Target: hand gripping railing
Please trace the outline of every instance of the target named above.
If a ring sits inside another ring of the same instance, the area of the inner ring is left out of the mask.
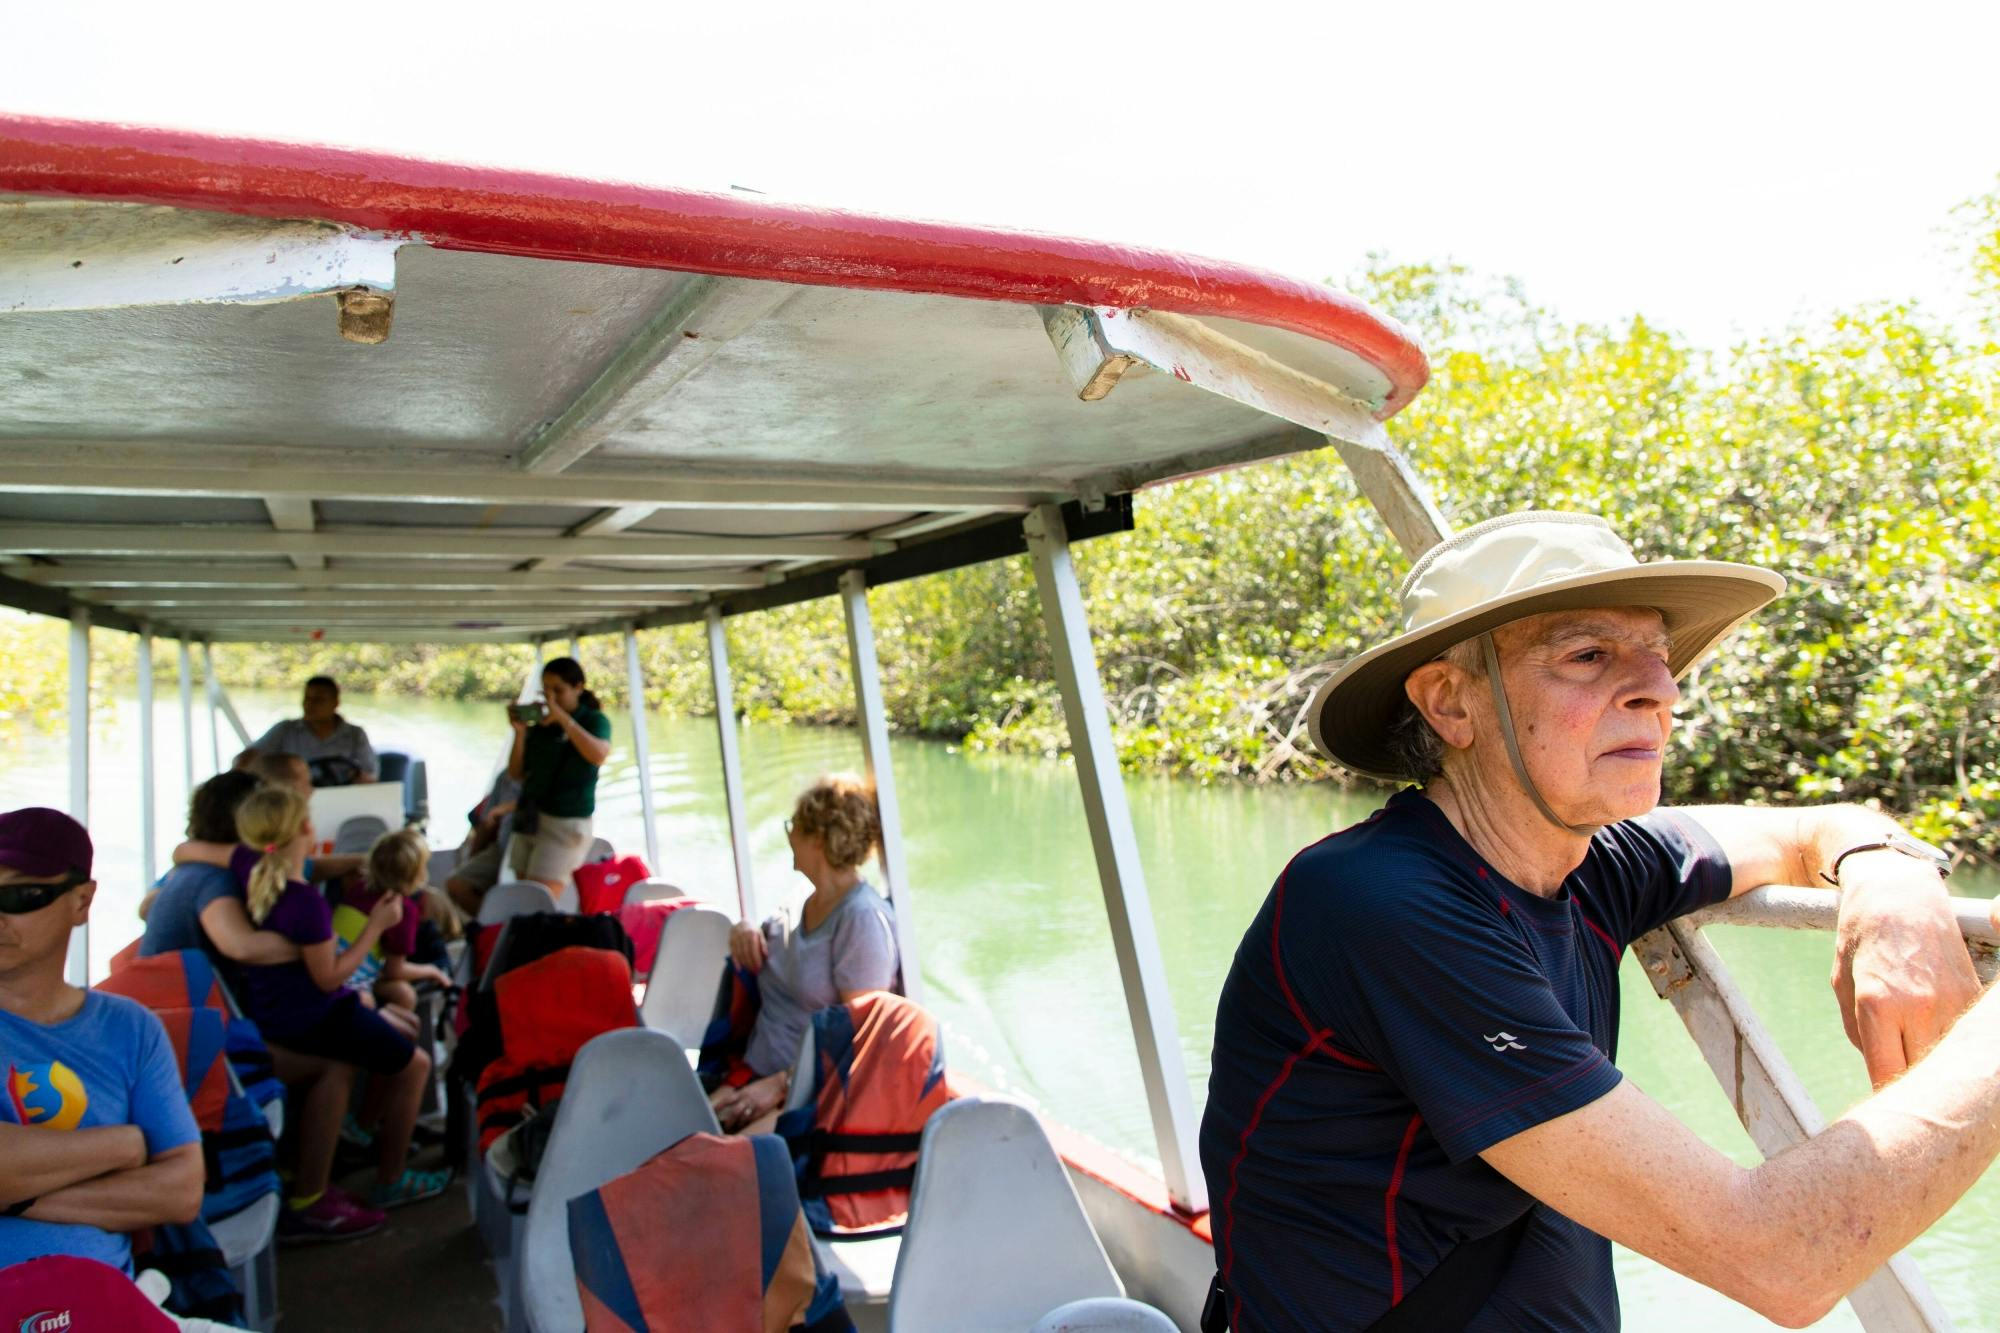
[[[1673,1004],[1756,1146],[1768,1159],[1824,1129],[1825,1120],[1702,930],[1707,925],[1720,924],[1831,931],[1837,919],[1838,894],[1833,890],[1771,886],[1672,922],[1637,940],[1632,947],[1658,993]],[[1953,1326],[1907,1254],[1898,1254],[1847,1296],[1863,1326],[1873,1333],[1943,1333]],[[1988,981],[2000,968],[2000,936],[1992,928],[1985,901],[1952,900],[1977,973]]]

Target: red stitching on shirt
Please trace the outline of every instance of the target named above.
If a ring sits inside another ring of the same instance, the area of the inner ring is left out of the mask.
[[[1398,1305],[1403,1298],[1402,1264],[1396,1234],[1396,1203],[1412,1148],[1422,1121],[1420,1114],[1413,1115],[1404,1133],[1392,1173],[1385,1194],[1385,1242],[1389,1260],[1391,1283],[1391,1307]]]
[[[1615,964],[1622,961],[1622,950],[1610,935],[1584,912],[1579,905],[1576,914],[1602,941],[1611,952]]]
[[[1235,1253],[1232,1243],[1234,1218],[1233,1203],[1239,1184],[1238,1168],[1247,1154],[1249,1141],[1268,1104],[1288,1079],[1297,1063],[1310,1054],[1322,1043],[1323,1035],[1315,1035],[1304,1047],[1288,1056],[1277,1075],[1260,1096],[1240,1136],[1238,1150],[1229,1167],[1229,1185],[1220,1207],[1224,1219],[1222,1243],[1227,1255],[1222,1267],[1222,1275],[1232,1303],[1231,1327],[1242,1328],[1240,1297],[1229,1284]]]

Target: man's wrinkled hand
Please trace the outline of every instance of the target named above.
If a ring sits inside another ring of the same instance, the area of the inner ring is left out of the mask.
[[[1980,988],[1946,891],[1932,870],[1892,854],[1852,858],[1843,875],[1832,980],[1848,1039],[1861,1051],[1872,1083],[1877,1089],[1904,1072],[1935,1044],[1979,994]]]

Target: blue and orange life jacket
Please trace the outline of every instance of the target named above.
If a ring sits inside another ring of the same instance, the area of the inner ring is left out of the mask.
[[[99,989],[136,1000],[158,1016],[174,1050],[189,1101],[202,1135],[207,1179],[201,1217],[211,1223],[233,1215],[279,1187],[270,1123],[261,1106],[251,1099],[230,1058],[232,1040],[253,1070],[262,1070],[259,1086],[275,1096],[283,1093],[270,1070],[270,1056],[252,1024],[234,1013],[206,957],[194,949],[135,958],[97,984]]]
[[[815,1013],[812,1019],[816,1056],[812,1100],[779,1118],[776,1131],[787,1139],[794,1155],[805,1214],[820,1234],[837,1235],[895,1228],[906,1218],[922,1129],[932,1113],[949,1100],[938,1023],[921,1005],[891,992],[877,991]]]
[[[696,1327],[777,1333],[798,1327],[817,1333],[851,1332],[834,1276],[821,1266],[800,1208],[791,1162],[782,1141],[770,1136],[734,1138],[694,1133],[632,1171],[568,1202],[570,1244],[587,1333],[647,1333]]]
[[[639,1025],[628,956],[613,950],[574,946],[561,949],[503,974],[494,985],[500,1051],[482,1070],[477,1083],[478,1146],[483,1154],[500,1135],[520,1122],[528,1108],[545,1109],[560,1098],[577,1050],[602,1032]]]

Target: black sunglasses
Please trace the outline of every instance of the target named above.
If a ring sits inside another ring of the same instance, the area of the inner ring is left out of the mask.
[[[53,883],[33,882],[12,882],[0,884],[0,914],[14,915],[32,913],[41,910],[72,889],[91,880],[91,875],[72,872],[61,880]]]

